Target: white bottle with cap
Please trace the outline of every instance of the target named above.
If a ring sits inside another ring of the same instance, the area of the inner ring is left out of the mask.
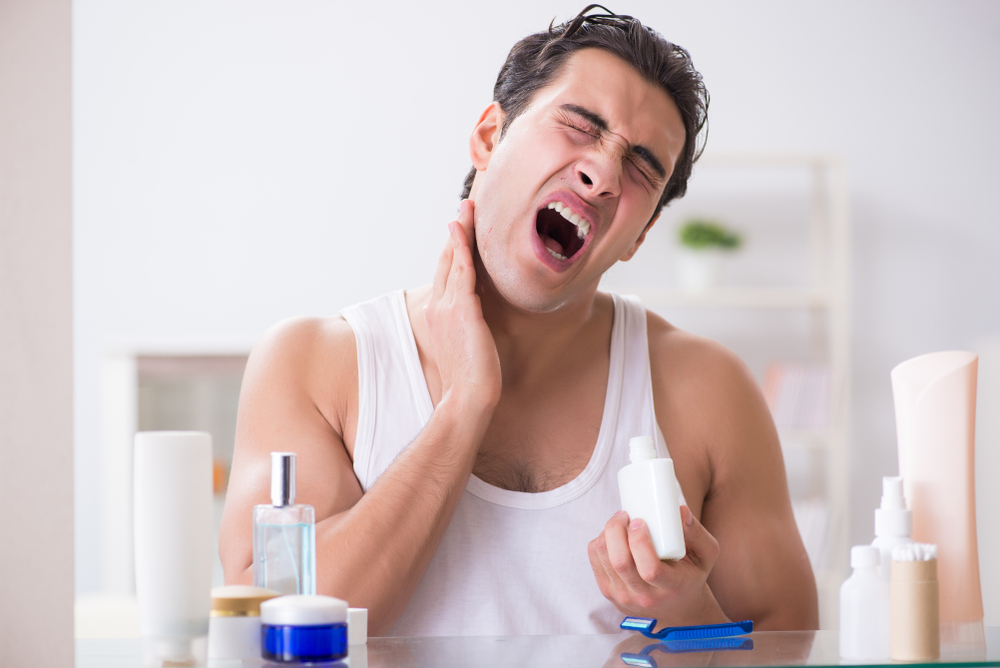
[[[671,458],[657,458],[653,439],[647,435],[630,439],[630,463],[619,471],[618,478],[622,507],[631,519],[640,518],[647,524],[658,558],[662,560],[675,560],[684,558],[686,550],[680,513],[679,490]]]
[[[885,582],[890,582],[891,576],[892,550],[895,546],[914,543],[912,536],[912,512],[906,508],[903,490],[903,478],[886,476],[883,480],[883,493],[880,506],[875,512],[875,538],[871,545],[880,550],[880,560],[879,573]]]
[[[890,593],[888,583],[882,580],[878,571],[880,557],[878,548],[868,545],[862,545],[851,548],[851,565],[854,570],[852,574],[842,585],[840,591],[840,614],[839,651],[841,659],[873,661],[890,659]]]

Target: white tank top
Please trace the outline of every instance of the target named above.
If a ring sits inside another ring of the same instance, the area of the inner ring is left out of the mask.
[[[599,535],[608,519],[621,508],[616,472],[629,463],[629,438],[639,435],[654,435],[659,456],[669,456],[654,414],[644,307],[635,298],[613,295],[614,313],[607,391],[598,439],[588,466],[573,480],[553,490],[537,493],[518,492],[495,487],[472,475],[441,542],[406,610],[389,632],[390,636],[473,636],[616,633],[623,616],[601,595],[588,559],[587,544]],[[403,290],[341,311],[355,333],[358,353],[359,409],[353,468],[365,493],[430,420],[433,409],[406,310]]]

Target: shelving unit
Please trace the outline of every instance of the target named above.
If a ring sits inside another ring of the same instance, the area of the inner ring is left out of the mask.
[[[790,195],[787,187],[778,199],[799,201],[799,212],[793,215],[778,213],[790,234],[801,242],[791,252],[804,270],[796,281],[739,281],[734,285],[693,292],[672,287],[664,274],[652,270],[653,264],[669,264],[669,249],[664,235],[659,253],[643,248],[632,262],[646,262],[648,266],[625,274],[610,272],[604,285],[619,292],[638,295],[647,306],[683,328],[693,313],[713,312],[735,320],[750,313],[759,320],[762,314],[798,313],[805,323],[799,335],[806,340],[809,362],[826,364],[830,373],[828,419],[825,429],[778,429],[787,462],[801,455],[821,459],[822,480],[798,506],[805,513],[815,511],[817,502],[826,504],[828,520],[822,550],[812,556],[820,597],[821,628],[837,628],[839,586],[848,573],[849,461],[850,350],[849,295],[849,200],[844,163],[836,157],[823,155],[743,153],[739,154],[706,154],[698,163],[686,197],[664,211],[661,227],[666,226],[669,238],[675,236],[676,226],[684,217],[695,215],[721,218],[725,224],[742,229],[753,243],[755,230],[742,219],[739,206],[733,207],[732,189],[746,179],[759,181],[763,172],[782,172],[796,191]],[[737,199],[759,213],[769,207],[767,189],[743,188]],[[729,346],[745,360],[765,347],[759,333]],[[715,189],[699,187],[714,173],[727,172]],[[730,212],[719,216],[714,203],[728,199]],[[790,488],[801,487],[790,471]],[[799,525],[804,536],[818,533]]]

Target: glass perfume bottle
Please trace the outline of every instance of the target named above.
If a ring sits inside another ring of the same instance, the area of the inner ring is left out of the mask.
[[[315,553],[315,514],[313,506],[295,503],[295,468],[296,454],[288,452],[271,452],[271,504],[256,505],[253,514],[253,551],[254,585],[286,594],[303,594],[312,595],[316,594]]]

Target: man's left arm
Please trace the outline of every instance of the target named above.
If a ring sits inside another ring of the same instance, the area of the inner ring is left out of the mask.
[[[818,629],[818,605],[815,578],[793,515],[784,463],[778,436],[768,408],[758,385],[745,365],[732,353],[719,347],[718,359],[706,365],[711,369],[715,398],[705,418],[714,426],[695,438],[703,442],[711,461],[712,479],[700,513],[700,521],[719,543],[721,551],[707,582],[723,610],[734,619],[753,619],[758,630]]]
[[[675,329],[651,313],[649,332],[656,412],[691,512],[683,511],[688,556],[677,562],[656,562],[646,528],[616,514],[590,548],[591,560],[601,591],[624,612],[669,621],[670,625],[715,623],[720,621],[752,619],[759,630],[818,628],[817,598],[814,576],[794,520],[780,447],[771,416],[754,379],[741,361],[724,347]]]

